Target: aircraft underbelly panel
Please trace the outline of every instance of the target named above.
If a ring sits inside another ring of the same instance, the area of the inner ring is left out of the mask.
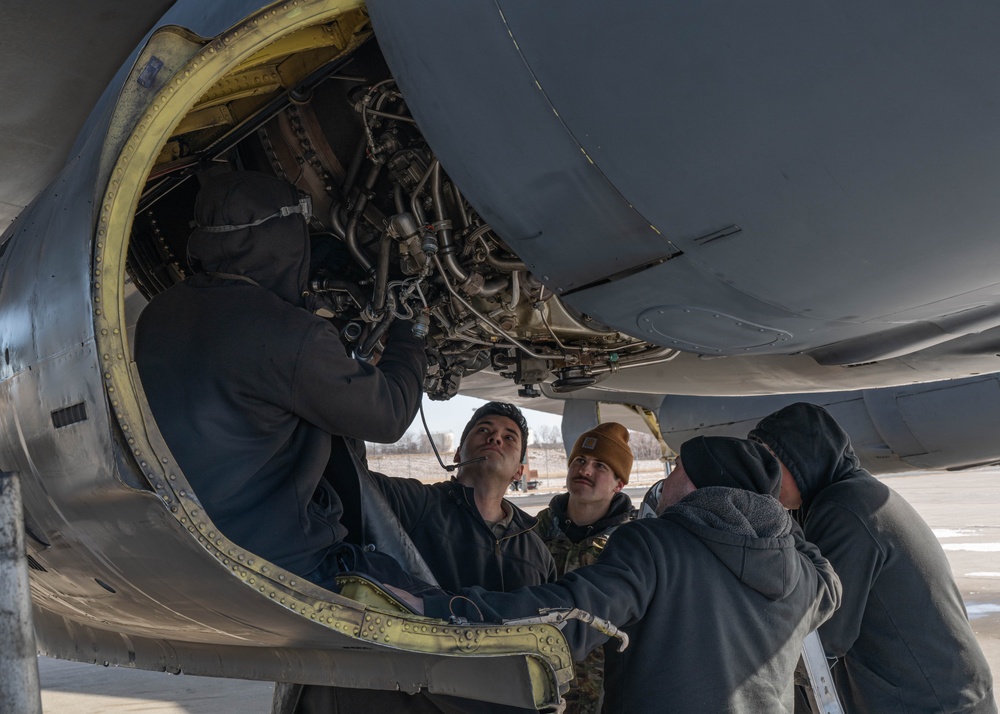
[[[983,287],[997,284],[994,272],[976,260],[997,256],[993,240],[1000,223],[991,195],[1000,181],[1000,171],[992,159],[1000,149],[996,130],[1000,109],[993,97],[1000,51],[993,39],[1000,20],[997,8],[984,2],[955,10],[932,2],[911,3],[905,9],[859,2],[835,7],[784,2],[761,7],[728,2],[632,4],[627,12],[567,3],[542,6],[500,2],[510,35],[561,121],[600,170],[633,206],[678,247],[713,273],[751,295],[831,320],[849,320],[851,315],[893,315],[919,292],[953,295],[955,285]],[[705,238],[731,224],[741,232],[704,243]],[[802,275],[788,275],[785,264],[797,265]]]
[[[383,52],[431,145],[473,204],[542,281],[554,289],[568,290],[613,273],[678,252],[618,191],[588,157],[546,98],[509,35],[500,13],[485,13],[478,4],[449,3],[444,7],[373,2],[368,5]],[[414,44],[423,32],[417,28],[429,22],[450,41],[427,45],[416,55]]]
[[[498,2],[495,13],[445,4],[440,10],[371,2],[372,19],[386,55],[432,148],[475,206],[548,287],[565,294],[610,278],[610,283],[570,296],[570,302],[606,325],[635,333],[638,313],[666,308],[685,320],[664,319],[646,339],[700,353],[698,336],[715,331],[715,312],[790,336],[764,344],[720,335],[711,353],[782,352],[813,348],[973,310],[993,310],[1000,300],[993,267],[1000,259],[1000,219],[993,196],[1000,185],[1000,106],[991,99],[1000,66],[1000,48],[994,42],[1000,11],[984,3],[957,12],[927,1],[901,8],[857,3],[836,9],[785,2],[763,8],[727,3],[637,3],[625,9],[565,2],[532,5]],[[886,350],[859,349],[844,353],[846,362],[869,361],[927,345],[918,339]],[[445,33],[449,42],[425,43],[431,33]],[[633,270],[642,287],[624,284]]]

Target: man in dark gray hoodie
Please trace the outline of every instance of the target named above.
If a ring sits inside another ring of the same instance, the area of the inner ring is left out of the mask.
[[[490,593],[478,588],[465,589],[461,598],[431,597],[407,601],[435,617],[461,616],[484,622],[536,615],[540,608],[576,607],[613,622],[630,637],[630,646],[619,654],[615,641],[607,645],[604,713],[665,711],[754,714],[792,711],[793,675],[804,637],[830,616],[840,600],[840,584],[828,562],[806,541],[776,498],[781,478],[777,462],[762,446],[742,440],[719,437],[699,437],[683,444],[680,457],[660,496],[660,516],[621,525],[595,564],[579,568],[554,583],[520,589],[512,593]],[[576,660],[608,638],[573,622],[565,630]]]
[[[328,470],[356,473],[360,466],[349,439],[391,442],[402,436],[419,406],[426,361],[423,348],[406,323],[396,321],[388,331],[387,346],[377,366],[356,361],[348,354],[334,325],[307,309],[310,250],[307,209],[294,186],[269,175],[239,171],[207,180],[194,207],[198,224],[187,245],[194,274],[154,297],[138,318],[135,353],[142,384],[157,424],[179,465],[213,523],[233,542],[281,567],[327,587],[335,588],[334,575],[343,570],[356,570],[404,587],[418,587],[391,557],[345,544],[344,505],[327,478]]]
[[[929,527],[903,498],[861,468],[846,433],[823,407],[797,402],[763,419],[748,436],[769,448],[781,462],[783,475],[781,499],[785,507],[797,509],[806,536],[830,560],[843,584],[843,605],[819,631],[827,655],[840,659],[831,669],[846,713],[882,712],[988,714],[997,713],[990,669],[970,627],[963,603],[943,550]]]

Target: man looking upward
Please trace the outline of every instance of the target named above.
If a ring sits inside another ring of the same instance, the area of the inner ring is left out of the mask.
[[[555,580],[556,572],[552,558],[534,530],[537,520],[505,499],[510,483],[521,476],[528,435],[527,422],[518,408],[509,403],[489,402],[478,409],[464,428],[454,460],[461,465],[452,480],[430,484],[413,479],[392,478],[374,473],[376,483],[442,588],[453,592],[473,585],[504,591]]]
[[[634,517],[631,500],[621,489],[627,484],[633,461],[633,455],[628,444],[629,432],[622,424],[607,422],[579,436],[569,455],[566,492],[553,497],[548,507],[539,513],[537,532],[552,553],[559,576],[595,562],[616,528]],[[603,697],[604,652],[600,647],[590,653],[584,661],[575,665],[576,675],[565,698],[567,704],[565,714],[595,714],[600,711]]]

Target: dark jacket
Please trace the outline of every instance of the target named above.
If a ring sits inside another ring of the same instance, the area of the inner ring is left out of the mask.
[[[491,590],[508,591],[524,586],[550,582],[556,579],[555,565],[549,551],[533,530],[538,520],[506,501],[514,514],[504,535],[498,538],[484,520],[475,504],[473,489],[462,485],[455,480],[430,484],[413,479],[391,478],[373,472],[376,483],[442,588],[454,592],[477,584]]]
[[[371,471],[372,478],[442,588],[454,592],[478,584],[494,590],[504,591],[553,581],[556,577],[555,566],[551,555],[534,531],[537,520],[507,501],[512,511],[512,519],[504,535],[499,539],[483,519],[474,501],[474,490],[453,480],[430,484],[414,479],[391,478]],[[317,711],[371,711],[416,714],[436,713],[527,714],[524,709],[423,692],[413,695],[392,692],[306,687],[303,695]]]
[[[764,419],[750,435],[767,444],[791,472],[802,494],[801,518],[806,535],[832,563],[843,583],[843,604],[819,632],[828,655],[842,659],[831,669],[847,712],[996,713],[990,669],[972,631],[946,556],[930,528],[904,499],[860,467],[847,435],[824,408],[798,403]]]
[[[831,614],[839,602],[840,585],[831,567],[815,547],[803,540],[787,513],[774,498],[736,489],[709,487],[694,492],[656,518],[634,521],[618,528],[596,564],[575,570],[554,583],[502,594],[475,588],[463,591],[482,612],[482,617],[466,600],[428,597],[424,601],[428,616],[447,617],[450,604],[460,616],[491,621],[534,615],[542,607],[576,607],[612,621],[629,635],[631,645],[621,654],[612,640],[605,649],[607,661],[605,712],[698,712],[755,714],[792,711],[793,673],[804,637]],[[577,659],[606,638],[574,622],[565,629]]]
[[[347,532],[340,522],[342,502],[323,476],[331,456],[332,434],[388,443],[401,437],[418,408],[426,363],[422,348],[402,322],[392,326],[386,351],[376,368],[349,358],[334,326],[303,307],[309,267],[309,236],[301,215],[272,218],[255,227],[218,233],[196,229],[189,242],[189,258],[203,270],[155,297],[139,317],[134,351],[143,387],[162,434],[207,514],[221,531],[239,545],[295,573],[308,574]],[[204,188],[195,207],[200,226],[250,223],[298,201],[297,191],[287,183],[249,172],[230,175]]]

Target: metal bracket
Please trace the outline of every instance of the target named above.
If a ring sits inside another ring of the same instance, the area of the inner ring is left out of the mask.
[[[561,628],[570,620],[578,620],[606,635],[621,640],[617,651],[622,652],[629,646],[629,636],[608,620],[601,618],[577,608],[546,608],[539,610],[539,616],[503,621],[504,625],[518,625],[551,624]]]
[[[814,631],[805,638],[802,649],[800,667],[804,667],[808,680],[807,692],[812,714],[844,714],[844,710],[839,700],[823,647],[818,632]]]

